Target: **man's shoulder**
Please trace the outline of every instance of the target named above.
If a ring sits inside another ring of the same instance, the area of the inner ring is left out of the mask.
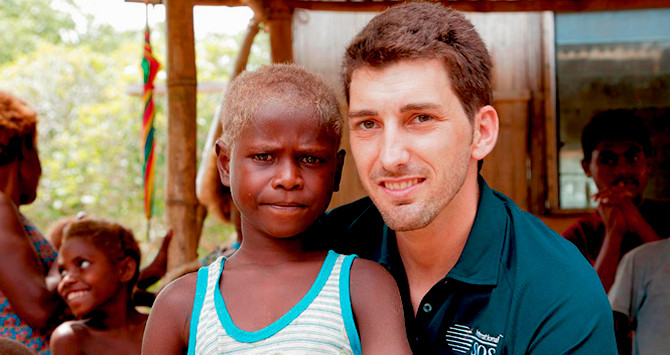
[[[498,192],[494,195],[501,201],[507,217],[503,247],[499,267],[500,271],[498,289],[509,298],[508,305],[517,314],[523,314],[523,320],[513,326],[521,333],[534,335],[526,340],[528,346],[524,351],[531,349],[538,353],[592,352],[599,348],[601,353],[611,353],[615,349],[614,342],[611,308],[599,279],[593,268],[575,246],[547,226],[537,217],[520,209],[513,201]]]
[[[594,292],[604,297],[604,292],[596,273],[588,261],[573,244],[554,231],[538,218],[530,213],[520,210],[516,205],[508,206],[511,224],[506,248],[507,264],[515,266],[522,276],[531,279],[543,288],[553,288],[557,290],[574,289],[578,287],[585,292]]]

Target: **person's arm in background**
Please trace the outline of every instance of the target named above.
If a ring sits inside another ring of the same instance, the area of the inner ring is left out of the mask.
[[[637,207],[633,202],[631,193],[624,188],[616,186],[600,192],[596,196],[596,201],[599,203],[598,210],[604,222],[606,232],[603,243],[595,262],[594,266],[602,282],[606,292],[610,289],[614,281],[621,254],[621,247],[625,232],[636,233],[645,243],[653,241],[660,240],[660,238],[653,229],[642,216]]]
[[[54,289],[47,286],[47,281],[37,255],[21,222],[16,208],[10,198],[0,191],[0,289],[3,293],[20,319],[26,322],[35,329],[45,329],[53,316],[57,316],[60,300]]]
[[[616,311],[613,312],[614,320],[615,333],[617,344],[619,354],[632,354],[632,331],[631,324],[630,320],[627,315]]]

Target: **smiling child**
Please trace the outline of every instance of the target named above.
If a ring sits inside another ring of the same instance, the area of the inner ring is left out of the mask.
[[[233,199],[241,214],[241,224],[244,238],[239,250],[229,258],[220,258],[198,272],[176,280],[159,295],[150,315],[143,343],[143,354],[183,353],[187,348],[189,354],[207,354],[234,351],[242,353],[331,354],[387,353],[398,354],[409,353],[398,290],[392,277],[380,266],[372,262],[330,252],[311,250],[305,246],[329,233],[317,221],[328,206],[333,191],[337,189],[345,151],[338,151],[343,121],[334,92],[318,77],[295,65],[274,65],[240,75],[232,84],[228,92],[222,116],[223,135],[217,143],[218,165],[222,183],[230,187]]]
[[[147,316],[136,311],[132,302],[132,292],[139,275],[140,253],[138,245],[130,231],[115,223],[93,219],[86,219],[74,222],[66,228],[57,262],[62,277],[58,287],[58,293],[65,301],[72,312],[79,320],[65,322],[55,329],[51,339],[51,349],[54,354],[104,354],[111,353],[136,354],[140,353],[141,343]]]

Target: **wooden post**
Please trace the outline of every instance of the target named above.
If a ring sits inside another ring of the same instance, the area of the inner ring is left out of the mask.
[[[216,208],[216,204],[220,202],[216,197],[216,193],[212,187],[213,184],[220,184],[220,181],[206,181],[214,175],[218,180],[219,174],[211,171],[217,169],[214,148],[215,141],[221,136],[222,130],[220,120],[221,111],[223,108],[223,103],[227,89],[222,94],[214,116],[210,126],[201,157],[201,162],[198,170],[196,182],[196,190],[199,201],[207,208],[207,213]],[[229,81],[231,81],[246,69],[247,63],[254,40],[260,29],[259,21],[254,17],[249,23],[245,36],[237,55]],[[198,221],[201,226],[207,214],[202,214],[200,217],[203,219]]]
[[[168,162],[166,182],[166,217],[169,225],[174,231],[174,236],[168,251],[168,269],[172,269],[196,258],[199,235],[198,220],[197,216],[201,209],[196,196],[195,186],[196,172],[196,103],[197,81],[195,62],[193,19],[193,0],[165,0],[167,29],[168,121]]]
[[[273,63],[293,63],[292,22],[293,8],[290,8],[284,0],[269,0],[266,4],[266,9],[267,15],[266,19],[269,30],[270,38],[271,59]]]

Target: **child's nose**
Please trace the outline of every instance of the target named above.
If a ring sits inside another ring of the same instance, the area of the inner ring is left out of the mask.
[[[280,189],[293,190],[302,188],[304,182],[301,173],[300,168],[296,162],[290,161],[287,159],[281,162],[277,166],[277,171],[273,180],[272,184],[274,188]]]

